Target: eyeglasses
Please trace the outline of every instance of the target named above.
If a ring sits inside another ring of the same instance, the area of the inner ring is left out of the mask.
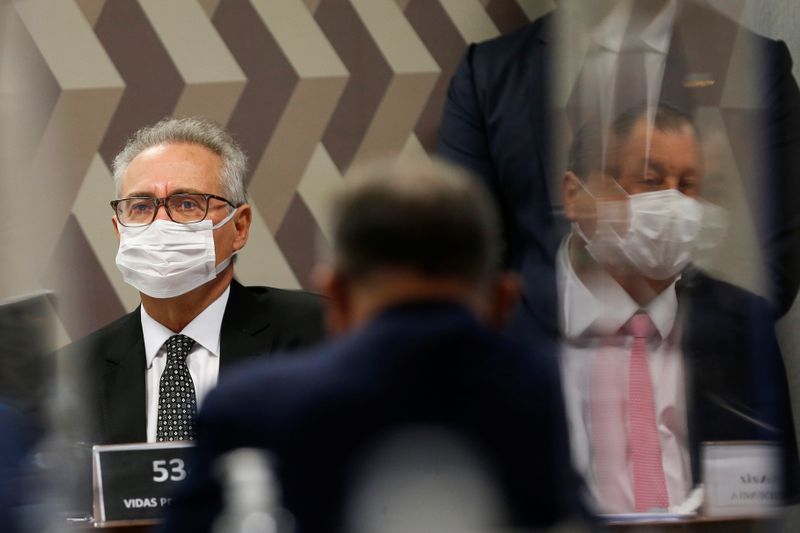
[[[211,194],[180,193],[170,195],[164,198],[146,197],[130,197],[111,201],[110,205],[114,209],[118,223],[126,227],[145,226],[150,224],[155,220],[159,206],[163,205],[170,219],[176,223],[189,224],[200,222],[205,219],[208,213],[210,199],[219,200],[236,209],[236,206],[225,198]]]

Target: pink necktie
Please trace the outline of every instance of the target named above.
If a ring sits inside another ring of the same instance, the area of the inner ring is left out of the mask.
[[[628,390],[629,422],[629,441],[633,470],[633,483],[636,512],[646,512],[656,509],[661,510],[668,508],[668,499],[656,421],[653,391],[647,359],[647,339],[653,327],[648,314],[636,313],[628,323],[634,338],[629,363],[629,386]]]

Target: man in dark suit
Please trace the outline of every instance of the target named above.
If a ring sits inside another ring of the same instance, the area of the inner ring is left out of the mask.
[[[743,188],[756,222],[757,249],[766,263],[766,287],[781,316],[791,307],[800,284],[800,201],[800,94],[791,72],[791,59],[784,43],[761,37],[694,1],[652,0],[638,2],[572,2],[580,12],[574,14],[565,0],[558,9],[515,32],[490,41],[469,46],[451,83],[440,128],[439,154],[470,169],[485,181],[499,205],[505,226],[508,265],[522,274],[524,284],[519,329],[530,336],[551,335],[558,329],[554,321],[557,300],[553,282],[555,253],[561,233],[557,193],[567,145],[579,124],[568,125],[589,65],[597,68],[604,83],[612,83],[616,66],[624,70],[619,41],[634,25],[638,14],[642,35],[634,35],[632,49],[645,49],[640,67],[617,79],[617,86],[627,86],[634,80],[651,83],[645,94],[633,100],[666,101],[689,113],[701,107],[715,111],[704,115],[706,119],[722,118],[711,126],[725,129],[736,157],[728,163],[730,168],[720,174],[739,176],[721,190]],[[604,16],[626,8],[635,10],[620,21],[616,30],[610,29]],[[591,41],[601,26],[612,45]],[[592,64],[594,52],[621,58]],[[585,119],[597,112],[583,108],[576,115]],[[646,74],[641,64],[652,63]],[[618,45],[613,53],[604,46]],[[576,42],[587,40],[582,50]]]
[[[233,257],[246,243],[252,215],[245,193],[246,156],[228,133],[210,120],[191,118],[165,120],[137,132],[113,162],[118,200],[112,201],[114,227],[120,242],[116,261],[125,280],[140,291],[142,303],[135,311],[61,350],[58,356],[67,373],[59,405],[59,425],[80,440],[95,443],[147,442],[192,439],[195,407],[217,382],[219,372],[250,356],[307,345],[322,337],[322,304],[316,296],[264,287],[244,287],[233,279]]]
[[[33,447],[35,432],[29,423],[18,413],[3,402],[0,402],[0,520],[3,525],[3,530],[12,533],[24,530],[22,520],[24,516],[20,509],[24,506],[29,504],[29,497],[25,490],[25,476],[30,469],[29,462],[29,456]]]
[[[763,299],[691,267],[689,262],[703,249],[713,245],[719,208],[700,199],[703,165],[698,134],[689,116],[662,104],[651,111],[646,105],[621,114],[605,136],[598,125],[590,123],[579,131],[572,145],[563,184],[563,203],[573,229],[559,249],[556,260],[560,328],[562,337],[561,366],[574,462],[603,512],[625,512],[679,509],[694,486],[701,482],[700,446],[703,441],[778,441],[784,453],[780,467],[790,499],[797,497],[798,457],[785,371],[774,331],[774,313]]]
[[[294,515],[299,531],[377,531],[394,526],[410,532],[452,493],[461,505],[456,515],[476,517],[469,494],[499,494],[501,505],[480,522],[427,524],[429,530],[480,530],[512,524],[543,527],[580,513],[577,481],[570,467],[557,367],[550,353],[537,353],[497,334],[485,322],[501,325],[517,285],[515,279],[496,271],[499,253],[497,220],[483,190],[455,169],[437,163],[372,168],[337,199],[333,228],[334,265],[318,275],[329,299],[329,326],[343,336],[297,358],[253,363],[223,382],[209,397],[198,418],[198,444],[187,487],[170,508],[167,531],[208,531],[220,510],[222,498],[217,475],[220,458],[240,446],[267,449],[274,458],[283,505]],[[461,484],[455,479],[476,478],[435,461],[409,488],[410,502],[370,490],[359,483],[387,466],[370,462],[369,457],[392,457],[388,464],[396,476],[377,486],[398,487],[418,468],[417,459],[436,447],[425,439],[415,438],[394,455],[381,446],[399,435],[417,435],[415,428],[444,430],[474,454],[472,465],[486,465],[477,477],[489,480],[487,485]],[[363,494],[372,499],[365,514],[380,517],[376,524],[353,509]],[[424,487],[441,480],[449,481],[433,502]],[[239,508],[228,493],[229,511]],[[474,507],[490,507],[480,498]]]

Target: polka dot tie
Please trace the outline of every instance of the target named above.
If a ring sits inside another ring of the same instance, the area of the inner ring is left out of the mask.
[[[157,432],[157,441],[161,442],[168,441],[191,440],[195,438],[193,423],[197,409],[194,385],[186,363],[186,357],[195,343],[193,339],[183,335],[173,335],[165,343],[167,350],[167,362],[166,367],[160,378]]]

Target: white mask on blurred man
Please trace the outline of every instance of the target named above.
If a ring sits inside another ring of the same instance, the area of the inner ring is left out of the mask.
[[[686,267],[697,251],[717,244],[723,235],[726,219],[724,211],[717,206],[691,198],[673,188],[659,191],[628,195],[627,199],[615,200],[596,200],[597,212],[596,229],[591,238],[587,238],[578,225],[572,224],[577,234],[585,240],[587,252],[601,265],[615,267],[628,264],[648,279],[661,280],[672,278]],[[627,227],[627,231],[622,236],[614,228]]]

